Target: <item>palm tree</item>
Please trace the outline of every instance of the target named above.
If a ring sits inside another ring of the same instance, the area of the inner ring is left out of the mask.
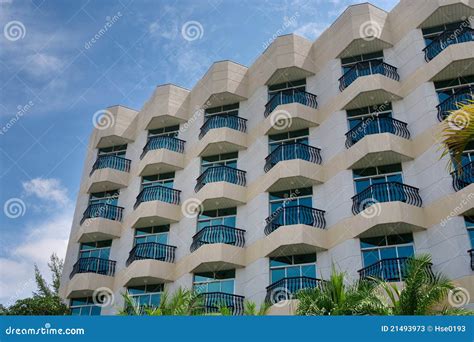
[[[442,304],[446,301],[449,291],[455,287],[451,281],[445,276],[439,273],[434,275],[430,270],[431,264],[431,256],[427,255],[420,255],[407,260],[407,271],[402,291],[393,283],[389,283],[379,279],[374,279],[376,283],[380,285],[389,300],[388,305],[392,315],[429,315],[440,314],[449,315],[472,314],[467,310],[455,308],[450,308]]]
[[[379,296],[376,290],[376,284],[373,282],[363,281],[350,285],[345,285],[345,273],[336,271],[333,266],[332,273],[328,281],[323,281],[321,286],[311,289],[303,290],[296,294],[296,297],[299,301],[297,311],[297,315],[384,315],[389,313],[389,310],[383,301],[383,297]]]
[[[123,309],[118,313],[122,315],[139,315],[162,316],[168,315],[171,316],[180,316],[197,315],[203,312],[203,307],[202,298],[196,291],[179,288],[170,298],[167,292],[165,292],[161,295],[160,304],[156,307],[141,306],[140,304],[127,293],[123,294],[125,304]]]
[[[467,145],[470,141],[474,140],[474,101],[471,100],[466,103],[459,103],[457,110],[452,111],[443,123],[442,132],[442,136],[443,152],[441,158],[447,155],[451,155],[452,158],[457,170],[461,170],[461,156]]]

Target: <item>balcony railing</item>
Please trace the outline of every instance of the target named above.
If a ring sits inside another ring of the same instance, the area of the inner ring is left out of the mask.
[[[226,166],[214,166],[206,169],[197,179],[197,183],[195,187],[195,192],[198,192],[205,185],[209,183],[218,182],[226,182],[242,186],[246,186],[246,172],[238,169]]]
[[[398,81],[399,79],[399,75],[396,67],[390,65],[379,60],[373,60],[371,61],[359,62],[353,65],[339,80],[340,85],[339,87],[340,91],[342,91],[355,81],[358,77],[376,74],[380,74],[395,80]]]
[[[401,258],[395,258],[383,259],[373,264],[358,271],[361,280],[369,278],[376,278],[391,282],[397,282],[402,281],[406,278],[409,266],[409,262],[410,258],[403,257]],[[431,267],[433,266],[430,264],[426,270],[426,271],[431,277],[434,276]]]
[[[93,273],[105,275],[110,276],[114,276],[115,270],[116,261],[94,257],[89,257],[85,258],[81,258],[74,264],[73,269],[70,275],[70,280],[76,273]]]
[[[295,103],[299,103],[312,108],[317,109],[318,104],[316,100],[317,96],[313,94],[301,90],[295,89],[288,90],[284,90],[277,93],[272,96],[265,106],[264,117],[268,117],[269,115],[277,106],[286,104]]]
[[[135,202],[134,209],[136,209],[140,203],[144,202],[153,201],[159,201],[178,205],[180,202],[180,195],[181,191],[164,186],[158,185],[154,185],[156,186],[146,187],[141,191],[137,197]]]
[[[320,149],[305,144],[299,143],[293,143],[289,144],[283,144],[279,146],[269,155],[265,158],[265,162],[264,171],[267,172],[280,161],[299,159],[308,161],[317,164],[321,164],[322,160],[321,158]]]
[[[453,188],[454,188],[456,192],[466,187],[472,183],[473,183],[474,179],[474,162],[470,162],[462,167],[460,170],[457,170],[452,172],[453,184]]]
[[[474,272],[474,249],[470,249],[469,251],[468,249],[469,256],[470,254],[471,264],[471,270],[473,270]]]
[[[437,106],[438,114],[438,120],[441,122],[449,116],[451,112],[458,109],[458,104],[464,103],[468,103],[468,101],[474,99],[474,86],[470,85],[463,87],[459,88],[455,93],[446,99]]]
[[[133,261],[137,260],[152,259],[167,262],[173,263],[175,259],[175,253],[176,247],[174,246],[153,242],[148,242],[144,243],[140,243],[135,245],[129,253],[129,257],[126,262],[127,266],[131,264]]]
[[[391,133],[406,139],[410,139],[410,134],[407,127],[407,124],[401,121],[388,117],[371,116],[363,120],[349,131],[346,134],[346,148],[349,148],[360,140],[367,135],[385,133]]]
[[[154,150],[161,149],[165,149],[183,154],[184,150],[185,141],[178,139],[174,137],[166,136],[156,136],[148,139],[146,144],[140,157],[141,160],[149,150]]]
[[[299,224],[311,226],[323,229],[326,227],[326,223],[324,215],[325,211],[305,206],[299,205],[297,206],[283,206],[276,210],[271,216],[266,219],[265,234],[268,235],[277,229],[282,226]]]
[[[458,29],[445,31],[436,38],[426,47],[423,50],[425,54],[425,60],[428,62],[438,55],[445,49],[449,46],[452,45],[465,42],[474,41],[474,31],[472,28],[465,26],[460,26]]]
[[[113,155],[99,155],[96,160],[89,175],[92,175],[95,170],[99,169],[110,168],[121,171],[126,172],[130,172],[130,167],[131,161],[125,158]]]
[[[203,125],[200,129],[199,139],[202,139],[207,133],[210,129],[224,128],[224,127],[243,132],[246,132],[246,124],[247,120],[236,115],[223,114],[211,116],[205,119],[205,121]]]
[[[225,307],[229,309],[233,315],[242,315],[244,310],[244,296],[236,295],[227,293],[219,292],[209,292],[200,294],[202,298],[202,311],[207,314],[210,313],[219,313],[221,308]]]
[[[206,244],[211,244],[222,243],[236,246],[243,247],[245,243],[245,239],[244,236],[245,230],[239,229],[233,227],[222,225],[218,225],[214,226],[208,226],[203,228],[197,233],[193,237],[193,241],[190,248],[191,252]]]
[[[296,293],[302,290],[314,288],[322,286],[323,282],[322,280],[315,278],[301,276],[299,277],[287,277],[275,282],[270,285],[266,287],[267,292],[265,300],[266,302],[274,304],[278,303],[279,301],[292,299]]]
[[[80,224],[82,224],[86,219],[103,218],[110,220],[118,221],[122,221],[123,213],[124,208],[109,204],[105,203],[99,203],[95,204],[90,204],[84,212]]]
[[[412,205],[421,207],[422,203],[421,197],[419,194],[419,189],[408,185],[397,182],[386,182],[371,185],[366,189],[352,197],[353,202],[352,211],[354,215],[356,215],[370,206],[378,202],[389,202],[400,201]]]

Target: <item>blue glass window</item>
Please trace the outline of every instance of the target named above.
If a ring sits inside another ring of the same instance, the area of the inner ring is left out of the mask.
[[[212,210],[205,211],[201,214],[198,217],[197,231],[199,231],[203,228],[208,226],[212,226],[223,225],[235,228],[236,226],[236,214],[237,210],[234,206],[233,208],[227,208]]]
[[[131,286],[127,288],[128,293],[133,300],[142,307],[155,307],[159,306],[160,302],[161,296],[164,290],[164,284],[147,284],[140,286]]]
[[[232,104],[209,108],[206,109],[204,114],[206,119],[207,117],[218,115],[232,115],[236,116],[238,115],[239,107],[239,103],[236,103]]]
[[[118,203],[119,194],[119,190],[110,190],[112,191],[107,191],[101,192],[91,193],[89,199],[89,205],[100,204],[104,204],[115,205],[115,207]]]
[[[91,316],[100,315],[101,311],[101,307],[95,304],[92,297],[86,297],[82,298],[74,298],[70,300],[70,307],[71,315],[87,316]]]
[[[464,217],[465,221],[465,224],[468,231],[468,235],[470,240],[471,246],[473,249],[474,247],[474,217],[472,216],[466,216]]]
[[[446,31],[451,31],[458,30],[465,25],[466,25],[466,22],[460,21],[461,22],[457,22],[440,25],[422,29],[423,38],[424,38],[426,46],[430,45],[434,40]],[[457,35],[453,34],[451,39],[457,39]],[[469,26],[469,22],[467,20],[467,26]]]
[[[369,266],[381,260],[394,258],[411,257],[414,255],[414,250],[413,237],[411,233],[405,234],[365,238],[361,238],[360,242],[364,268],[365,267]]]
[[[178,136],[179,132],[179,125],[173,125],[175,126],[171,126],[150,130],[148,132],[148,138],[160,136],[172,137],[175,138]]]
[[[142,188],[152,187],[157,185],[166,187],[171,188],[173,188],[175,173],[176,172],[170,172],[168,173],[164,173],[142,177]]]
[[[367,61],[383,61],[383,51],[380,51],[376,52],[353,56],[341,59],[342,73],[344,74],[348,71],[357,63]]]
[[[401,164],[393,164],[389,165],[375,167],[371,167],[362,169],[357,169],[353,170],[353,176],[355,187],[356,193],[360,193],[369,187],[374,184],[378,184],[388,182],[396,182],[403,183],[402,172],[402,168]],[[390,194],[390,192],[387,188],[387,193]]]
[[[110,252],[112,240],[106,240],[102,241],[93,242],[85,243],[81,243],[80,245],[79,258],[85,258],[94,257],[104,259],[109,259]]]
[[[310,187],[308,188],[291,189],[289,190],[276,192],[272,192],[269,194],[270,210],[270,214],[275,213],[280,207],[299,206],[299,205],[303,206],[312,207],[312,188]]]
[[[228,153],[210,156],[202,157],[201,162],[201,173],[208,169],[209,167],[222,166],[227,166],[233,168],[237,168],[237,166],[238,152],[234,152],[232,153]]]
[[[298,143],[308,145],[309,129],[305,129],[299,130],[270,135],[268,136],[269,146],[269,153],[273,152],[276,149],[281,145],[287,144]]]
[[[367,119],[376,117],[381,118],[392,118],[392,107],[391,103],[385,103],[372,106],[359,108],[345,111],[347,114],[349,130],[350,130],[359,125],[362,121]],[[375,132],[382,132],[382,128],[380,126],[380,122],[374,120],[369,122],[367,121],[367,125],[371,125],[365,129]]]
[[[156,226],[141,228],[136,228],[135,233],[134,244],[153,242],[163,244],[167,244],[168,241],[169,225],[163,225],[161,226]]]
[[[99,148],[98,151],[98,155],[101,156],[106,155],[110,155],[121,156],[121,157],[125,156],[127,148],[127,147],[126,143],[125,145],[120,145],[104,148]]]
[[[196,292],[200,293],[219,292],[231,294],[234,294],[235,278],[235,270],[224,270],[226,271],[209,272],[199,273],[195,273],[194,276],[193,287]]]
[[[474,86],[474,75],[469,76],[465,76],[447,80],[434,82],[435,89],[438,95],[439,103],[441,103],[450,97],[455,93],[461,88],[469,86],[469,85]]]
[[[282,279],[292,277],[305,277],[316,278],[316,254],[306,254],[302,255],[296,255],[290,256],[276,257],[270,258],[270,283],[274,283]]]
[[[276,94],[287,91],[293,91],[298,92],[302,91],[302,92],[306,91],[306,79],[299,79],[301,80],[297,80],[271,85],[268,86],[268,100],[269,100]]]

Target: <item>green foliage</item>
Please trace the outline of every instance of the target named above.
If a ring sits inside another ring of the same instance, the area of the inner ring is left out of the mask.
[[[17,300],[14,304],[7,308],[3,306],[0,307],[0,315],[65,315],[69,314],[69,309],[62,301],[58,294],[60,283],[60,279],[63,268],[63,261],[57,257],[57,255],[53,253],[50,258],[48,265],[52,273],[52,283],[50,286],[46,281],[36,265],[34,265],[34,274],[37,287],[37,291],[33,292],[33,297]]]

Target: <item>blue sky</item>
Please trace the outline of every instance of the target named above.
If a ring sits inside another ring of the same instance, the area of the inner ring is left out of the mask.
[[[338,17],[347,6],[361,1],[331,0],[274,0],[270,1],[240,0],[148,1],[139,0],[98,1],[0,0],[0,155],[0,239],[0,303],[9,304],[29,294],[34,287],[33,266],[35,262],[44,270],[51,251],[64,256],[89,135],[92,129],[92,114],[101,109],[118,103],[139,110],[158,84],[172,83],[191,89],[214,61],[229,59],[248,66],[260,55],[275,34],[296,33],[313,40]],[[182,26],[191,21],[198,22],[202,29],[198,38],[190,41],[183,38]],[[396,0],[373,0],[373,4],[390,11]],[[90,42],[96,34],[100,38]],[[107,32],[99,34],[107,26]]]

